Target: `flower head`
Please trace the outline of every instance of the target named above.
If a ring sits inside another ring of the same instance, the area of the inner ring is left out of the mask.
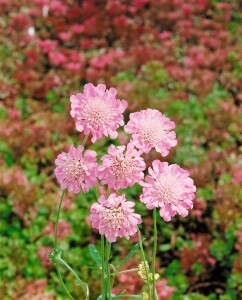
[[[144,177],[144,171],[146,167],[144,160],[140,156],[141,152],[134,149],[133,145],[129,144],[127,146],[120,146],[116,147],[113,145],[110,146],[108,150],[108,154],[103,156],[101,159],[103,164],[98,167],[98,178],[101,180],[102,184],[107,184],[110,188],[114,188],[116,191],[120,188],[127,188],[128,186],[132,186],[136,183],[140,182]],[[125,150],[126,148],[126,153],[124,153]]]
[[[84,86],[84,92],[76,95],[71,96],[70,100],[71,102],[71,115],[75,120],[77,130],[86,134],[92,133],[92,143],[99,139],[103,136],[109,136],[112,138],[117,138],[118,134],[116,131],[117,128],[124,125],[123,117],[122,113],[123,113],[127,106],[127,102],[124,100],[120,100],[116,99],[117,92],[115,88],[111,88],[106,90],[106,86],[103,84],[99,84],[96,88],[93,84],[89,83]]]
[[[174,131],[171,130],[175,128],[175,123],[161,113],[157,110],[153,109],[147,109],[139,112],[131,113],[129,121],[125,127],[125,132],[132,135],[131,143],[139,149],[143,151],[144,153],[148,153],[152,148],[154,148],[164,156],[168,155],[170,149],[177,145],[176,135]]]
[[[88,192],[91,187],[97,184],[97,180],[96,176],[97,170],[96,156],[96,152],[91,150],[86,150],[83,156],[84,147],[79,145],[77,149],[72,145],[71,145],[68,153],[63,152],[57,156],[55,163],[56,165],[55,174],[60,185],[62,190],[68,188],[68,191],[71,192],[78,193],[82,189],[84,193]]]
[[[170,221],[172,217],[176,215],[177,213],[184,217],[188,215],[188,209],[193,208],[193,200],[195,196],[196,187],[194,185],[193,180],[189,176],[189,172],[183,169],[179,166],[175,164],[170,165],[166,162],[160,162],[159,160],[155,160],[152,164],[153,168],[149,168],[149,175],[144,179],[147,181],[142,183],[143,187],[143,193],[140,198],[141,202],[145,203],[148,209],[152,209],[155,207],[159,207],[161,217],[166,221]]]
[[[109,242],[115,242],[118,237],[124,237],[128,239],[137,232],[138,228],[137,225],[141,223],[141,216],[135,213],[133,208],[135,204],[133,202],[127,201],[124,194],[119,196],[113,193],[106,199],[104,195],[100,196],[99,203],[94,203],[91,207],[90,212],[91,210],[90,220],[92,223],[93,228],[98,229],[100,234],[104,234]]]

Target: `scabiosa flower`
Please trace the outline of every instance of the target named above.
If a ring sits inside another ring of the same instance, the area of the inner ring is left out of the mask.
[[[139,112],[131,113],[129,122],[127,124],[124,128],[125,132],[132,135],[131,142],[132,144],[145,153],[147,153],[153,148],[154,148],[164,156],[168,155],[170,149],[177,145],[176,135],[174,131],[170,131],[175,128],[175,123],[161,113],[157,110],[153,109],[147,109]]]
[[[101,180],[102,184],[107,184],[111,188],[117,190],[121,188],[126,188],[140,182],[144,177],[144,171],[146,167],[144,160],[140,157],[141,151],[136,150],[133,145],[129,144],[128,143],[126,153],[124,153],[126,146],[120,146],[116,147],[113,145],[110,146],[108,150],[108,154],[103,156],[101,159],[103,164],[98,167],[98,178]]]
[[[179,166],[175,164],[170,165],[166,162],[160,162],[159,160],[155,160],[152,164],[148,171],[149,171],[150,177],[149,175],[144,179],[147,181],[142,183],[143,187],[143,193],[140,198],[141,202],[145,203],[148,209],[152,209],[156,207],[160,207],[160,214],[162,218],[166,221],[170,221],[177,213],[184,217],[188,215],[188,209],[193,207],[194,192],[196,191],[193,181],[189,176],[189,172],[183,169]]]
[[[115,242],[118,237],[124,237],[128,239],[137,232],[138,228],[137,225],[141,223],[141,216],[135,213],[133,208],[135,204],[133,202],[127,201],[124,194],[120,196],[114,193],[113,193],[106,199],[104,195],[100,196],[99,201],[93,204],[90,209],[91,213],[89,218],[92,223],[93,228],[98,229],[100,234],[104,234],[109,242]]]
[[[117,92],[115,88],[111,88],[106,90],[106,86],[103,84],[99,84],[96,88],[93,84],[89,83],[84,86],[84,92],[76,95],[72,95],[70,99],[71,103],[71,116],[75,119],[76,129],[81,132],[83,131],[85,135],[91,133],[92,135],[92,143],[99,139],[103,136],[109,136],[114,139],[117,138],[118,134],[116,131],[117,128],[124,125],[123,117],[122,113],[123,113],[127,106],[127,102],[124,100],[120,100],[116,99]]]
[[[57,156],[57,158],[55,161],[56,166],[55,173],[57,179],[61,186],[62,191],[67,188],[69,192],[78,193],[82,189],[84,193],[87,193],[92,186],[96,185],[98,181],[96,177],[97,173],[96,152],[91,150],[86,150],[83,156],[84,147],[80,145],[76,148],[72,145],[71,145],[68,153],[63,152]]]

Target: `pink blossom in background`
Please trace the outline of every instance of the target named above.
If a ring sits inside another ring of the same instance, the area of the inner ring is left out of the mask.
[[[58,236],[60,238],[64,238],[70,235],[71,233],[71,224],[69,222],[62,220],[59,221]],[[51,235],[49,236],[54,236],[55,228],[55,223],[51,221],[47,224],[49,225],[43,229],[42,232],[44,234]]]
[[[193,200],[195,196],[196,187],[194,185],[193,180],[189,176],[189,172],[183,169],[179,166],[175,164],[170,165],[166,162],[160,162],[159,160],[155,160],[152,164],[148,171],[150,175],[146,176],[144,184],[142,182],[143,188],[143,192],[140,199],[146,205],[148,209],[152,209],[156,207],[160,209],[160,215],[166,222],[171,220],[171,217],[174,217],[177,213],[183,217],[187,217],[189,208],[190,210],[193,206]]]
[[[104,195],[100,196],[97,204],[97,202],[92,205],[90,211],[91,213],[89,218],[92,223],[93,228],[98,229],[100,234],[104,234],[109,242],[115,242],[118,237],[124,237],[128,239],[137,232],[138,228],[137,225],[141,223],[141,216],[135,213],[133,208],[135,204],[132,202],[126,200],[125,195],[119,196],[117,194],[113,193],[106,199]]]
[[[60,52],[55,51],[53,52],[48,53],[50,61],[51,61],[53,65],[58,66],[62,65],[63,63],[67,62],[67,57],[63,54]]]
[[[79,93],[76,95],[71,96],[71,116],[75,119],[76,129],[81,132],[83,131],[85,135],[91,133],[92,137],[91,141],[94,142],[104,136],[109,136],[114,139],[117,138],[118,134],[116,130],[119,126],[124,126],[123,116],[122,114],[127,106],[127,102],[124,100],[120,100],[116,99],[117,92],[115,88],[106,89],[106,87],[104,84],[100,84],[96,87],[90,83],[85,85],[83,93]]]
[[[49,40],[40,40],[37,42],[39,46],[43,52],[44,53],[49,53],[54,50],[57,46],[58,45],[58,41],[54,40],[55,41]]]
[[[57,156],[57,158],[55,161],[56,166],[55,173],[57,179],[60,184],[62,190],[67,188],[69,192],[79,193],[82,188],[83,193],[87,193],[91,187],[97,184],[97,180],[96,176],[97,170],[96,156],[96,152],[91,150],[86,150],[84,153],[84,147],[80,145],[76,148],[72,145],[71,145],[68,153],[63,152]]]
[[[175,128],[175,123],[161,113],[157,110],[153,109],[147,109],[139,112],[131,113],[129,122],[127,124],[124,128],[125,132],[132,135],[131,142],[134,146],[141,150],[145,153],[147,153],[153,148],[154,148],[164,156],[168,155],[170,149],[177,145],[176,135],[174,131],[171,130]]]
[[[109,147],[107,156],[106,154],[101,158],[102,164],[98,166],[98,177],[101,181],[102,184],[107,184],[109,188],[117,190],[121,188],[127,188],[128,186],[132,186],[136,183],[140,183],[144,176],[143,170],[147,167],[142,157],[140,157],[140,151],[138,151],[130,144],[128,144],[126,149],[126,146],[121,146],[115,147],[113,144]],[[124,153],[125,149],[127,153]]]
[[[162,280],[156,283],[156,288],[158,296],[158,300],[165,300],[170,298],[176,290],[176,288],[175,287],[171,287],[167,285],[167,280],[165,279]]]
[[[42,262],[43,266],[47,268],[51,266],[51,265],[48,255],[49,254],[52,252],[52,248],[48,246],[45,246],[41,245],[38,250],[38,256]]]

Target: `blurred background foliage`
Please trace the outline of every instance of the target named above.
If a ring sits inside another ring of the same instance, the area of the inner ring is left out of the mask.
[[[159,219],[159,241],[157,268],[164,283],[159,299],[204,300],[208,299],[233,300],[240,299],[242,290],[241,265],[242,236],[241,229],[241,187],[242,183],[241,136],[241,85],[241,14],[239,1],[201,0],[31,0],[0,0],[0,160],[1,234],[0,247],[1,291],[2,299],[44,300],[67,299],[59,284],[55,270],[48,258],[53,242],[55,211],[61,194],[53,173],[55,157],[72,143],[77,144],[83,139],[83,135],[76,132],[73,121],[70,117],[69,95],[82,91],[85,82],[102,83],[117,88],[119,98],[129,101],[128,111],[124,114],[127,121],[130,112],[150,107],[158,109],[177,123],[176,131],[179,143],[166,159],[155,152],[145,158],[148,166],[155,159],[178,163],[189,170],[198,188],[194,208],[186,219],[176,217],[168,224]],[[88,251],[88,245],[93,242],[99,248],[98,234],[92,230],[88,221],[89,207],[95,199],[94,190],[86,195],[69,195],[65,197],[60,226],[60,242],[65,260],[77,270],[83,280],[90,283],[92,300],[100,294],[100,275]],[[152,231],[151,215],[139,201],[140,188],[136,186],[127,190],[127,198],[135,201],[137,210],[143,217],[142,231],[147,238],[143,245],[150,250]],[[130,293],[141,293],[142,285],[137,275],[119,276],[115,283],[115,291],[125,290]],[[117,263],[118,255],[125,256],[137,239],[135,236],[131,241],[119,240],[113,251],[113,264]],[[66,283],[77,299],[81,299],[82,294],[74,279],[67,271],[63,270]],[[88,147],[104,154],[111,140],[103,139],[94,145],[88,141]],[[125,267],[134,269],[141,262],[138,252]],[[127,136],[120,130],[119,143],[127,143]],[[165,293],[169,286],[174,288]]]

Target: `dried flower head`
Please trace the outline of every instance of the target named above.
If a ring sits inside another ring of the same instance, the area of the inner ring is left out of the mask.
[[[117,128],[124,125],[123,116],[122,114],[127,107],[127,102],[124,100],[120,100],[116,99],[117,92],[115,88],[106,89],[106,86],[103,84],[99,84],[96,88],[93,84],[89,83],[84,86],[84,92],[76,95],[72,95],[70,99],[71,103],[71,116],[75,119],[76,129],[81,132],[83,131],[85,135],[92,133],[92,143],[99,139],[103,136],[109,136],[112,138],[117,138],[118,134],[116,131]]]
[[[175,164],[170,165],[166,162],[160,162],[159,160],[155,160],[152,164],[152,167],[148,170],[150,175],[146,176],[145,180],[146,182],[142,183],[143,187],[143,193],[140,198],[141,202],[145,203],[148,209],[152,209],[155,207],[159,207],[161,217],[166,221],[170,221],[177,213],[184,217],[188,215],[188,209],[193,208],[193,200],[195,196],[196,187],[194,185],[193,180],[189,176],[189,172],[183,169],[179,166]]]
[[[121,188],[127,188],[128,186],[132,186],[136,183],[140,183],[144,176],[143,172],[146,167],[144,160],[140,156],[141,153],[135,149],[134,149],[133,145],[129,144],[128,143],[126,153],[124,153],[126,146],[120,146],[116,147],[113,145],[110,146],[108,150],[108,154],[103,156],[101,159],[103,164],[98,167],[98,177],[101,181],[102,184],[107,184],[109,188],[117,190]]]
[[[109,242],[115,242],[118,237],[124,237],[128,239],[137,232],[138,228],[137,225],[141,223],[141,216],[135,213],[133,208],[135,204],[133,202],[127,201],[124,194],[120,196],[114,193],[106,199],[104,195],[100,196],[99,203],[94,203],[91,207],[90,212],[91,210],[90,220],[92,223],[93,228],[99,229],[99,233],[105,235]]]
[[[132,144],[145,153],[147,153],[153,148],[154,148],[164,156],[168,155],[170,149],[177,145],[176,135],[174,131],[171,130],[175,128],[175,123],[161,113],[157,110],[153,109],[147,109],[139,112],[131,113],[129,121],[125,127],[125,132],[132,135],[131,142]]]
[[[84,147],[79,145],[76,149],[72,144],[69,149],[68,153],[63,152],[57,156],[55,163],[56,165],[55,174],[60,185],[62,190],[68,188],[69,192],[79,193],[81,188],[85,194],[87,193],[91,187],[97,184],[97,180],[96,176],[97,170],[96,156],[96,152],[91,150],[86,150],[83,156]]]

